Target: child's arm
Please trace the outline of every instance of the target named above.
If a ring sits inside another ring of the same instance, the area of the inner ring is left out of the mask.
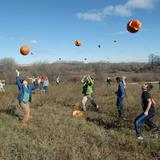
[[[38,88],[39,86],[39,80],[38,83],[33,82],[31,86],[31,90],[34,90]]]
[[[148,100],[148,105],[144,113],[145,116],[148,116],[148,113],[152,104],[152,101],[150,97]]]
[[[89,85],[93,85],[94,84],[94,80],[89,77],[88,79],[89,83]]]
[[[19,89],[23,88],[22,87],[22,85],[20,77],[19,78],[20,73],[17,69],[16,71],[17,74],[16,79],[16,83]]]
[[[154,99],[152,97],[152,102],[155,106],[156,103]]]
[[[84,84],[86,81],[86,76],[85,76],[81,79],[81,83]]]

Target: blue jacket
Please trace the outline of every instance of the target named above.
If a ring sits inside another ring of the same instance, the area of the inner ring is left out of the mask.
[[[23,101],[24,95],[24,90],[26,89],[24,85],[23,85],[19,76],[17,76],[16,79],[16,83],[18,87],[19,91],[18,95],[18,99],[20,103]],[[33,101],[32,100],[32,90],[33,90],[37,89],[39,85],[35,83],[31,83],[33,84],[31,86],[27,86],[27,91],[29,94],[29,102]]]
[[[118,87],[117,96],[118,98],[122,98],[125,97],[125,91],[124,84],[121,82],[120,82]]]

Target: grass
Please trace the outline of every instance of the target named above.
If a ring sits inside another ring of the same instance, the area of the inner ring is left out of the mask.
[[[29,128],[25,129],[20,127],[18,118],[14,114],[15,108],[19,109],[17,106],[17,102],[16,98],[17,94],[17,90],[16,86],[8,87],[7,92],[3,95],[0,96],[0,134],[0,160],[77,160],[100,160],[104,159],[109,160],[160,160],[160,138],[158,133],[151,133],[145,126],[143,129],[144,142],[140,143],[136,140],[133,122],[134,122],[135,117],[141,113],[140,98],[141,90],[139,85],[127,85],[126,110],[127,121],[118,120],[116,113],[117,113],[115,104],[116,98],[114,94],[117,86],[108,87],[104,84],[97,82],[94,87],[95,93],[95,98],[100,107],[101,107],[98,113],[93,110],[89,103],[86,117],[79,119],[72,117],[72,113],[74,109],[74,104],[81,101],[82,96],[81,93],[81,87],[80,83],[68,83],[58,86],[50,86],[49,94],[45,95],[37,91],[33,96],[33,101],[31,107],[31,112],[33,116],[33,120],[29,123]],[[159,91],[156,85],[152,91],[157,103],[156,106],[157,114],[154,120],[158,125],[160,121],[160,114]]]

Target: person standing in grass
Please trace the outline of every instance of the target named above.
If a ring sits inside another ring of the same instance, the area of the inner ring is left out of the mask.
[[[43,89],[46,94],[48,92],[49,82],[48,78],[46,76],[43,82]]]
[[[2,80],[0,80],[0,92],[5,93],[5,88],[4,90],[5,82],[4,84]]]
[[[115,93],[117,96],[117,104],[116,102],[118,113],[118,117],[123,118],[124,116],[124,110],[125,104],[124,106],[125,100],[125,90],[124,85],[122,81],[122,78],[118,77],[116,77],[117,85],[118,83],[118,88],[116,92]]]
[[[20,75],[20,73],[17,69],[16,72],[17,74],[16,79],[16,83],[18,87],[19,91],[18,95],[18,99],[20,106],[21,107],[23,112],[24,112],[24,114],[23,118],[21,122],[22,127],[26,127],[25,128],[28,126],[27,122],[32,119],[32,116],[30,114],[30,104],[32,100],[32,90],[34,90],[38,88],[39,84],[34,81],[31,86],[29,86],[27,80],[21,80]]]
[[[32,77],[28,77],[29,81],[30,79],[32,83],[36,81],[38,78],[39,80],[39,77],[35,77],[33,75]]]
[[[95,107],[96,111],[100,110],[99,109],[99,107],[95,102],[93,96],[93,88],[94,80],[89,76],[91,75],[86,75],[88,76],[84,76],[81,80],[81,82],[83,86],[83,90],[82,92],[83,96],[82,103],[82,107],[83,111],[86,111],[86,106],[87,100],[89,100],[91,104]]]
[[[107,82],[107,86],[111,86],[111,81],[112,81],[110,77],[107,77],[107,81],[105,82]]]
[[[58,75],[56,79],[56,84],[59,85],[60,83],[60,77]]]
[[[156,112],[155,111],[155,100],[154,102],[152,95],[151,97],[150,91],[153,87],[151,83],[147,83],[142,86],[142,93],[141,97],[143,113],[142,113],[136,118],[134,122],[136,134],[138,140],[143,140],[143,138],[141,134],[141,128],[142,124],[145,124],[150,127],[150,129],[154,131],[158,130],[157,126],[150,120],[155,116]]]

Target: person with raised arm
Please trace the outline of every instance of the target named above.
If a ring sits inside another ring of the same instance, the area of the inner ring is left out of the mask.
[[[27,80],[25,79],[22,80],[20,77],[20,73],[17,69],[16,71],[16,83],[18,87],[19,92],[18,93],[18,100],[21,108],[24,114],[23,118],[21,122],[22,127],[26,128],[27,126],[28,128],[28,121],[32,119],[32,116],[30,114],[30,104],[32,100],[32,90],[34,90],[38,88],[39,84],[39,81],[37,84],[35,81],[30,85],[32,86],[29,86]]]

